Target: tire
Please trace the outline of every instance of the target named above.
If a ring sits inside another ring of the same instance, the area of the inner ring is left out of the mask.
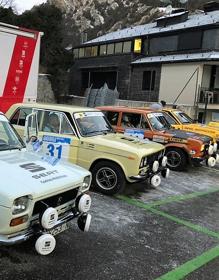
[[[182,149],[173,147],[166,150],[166,154],[165,154],[167,157],[167,164],[168,168],[174,171],[182,171],[186,169],[187,163],[187,158],[186,154]]]
[[[126,183],[126,181],[124,173],[120,166],[115,163],[108,161],[101,161],[94,165],[94,166],[91,171],[92,173],[92,184],[95,189],[96,190],[104,194],[109,195],[113,195],[119,193],[120,193],[124,190]]]

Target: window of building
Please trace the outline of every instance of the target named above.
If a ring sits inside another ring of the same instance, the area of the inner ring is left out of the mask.
[[[107,45],[101,45],[100,48],[100,55],[106,55],[106,51]]]
[[[79,58],[80,58],[84,57],[85,53],[85,49],[84,48],[80,48],[79,51]]]
[[[149,53],[149,40],[147,39],[146,38],[143,42],[143,50],[144,54],[148,55]]]
[[[123,53],[130,53],[131,52],[131,48],[132,42],[130,41],[126,41],[128,42],[124,42],[123,45]]]
[[[115,53],[117,54],[118,53],[122,53],[123,45],[123,43],[121,42],[117,43],[115,43]]]
[[[144,90],[153,91],[155,87],[155,83],[156,71],[154,70],[152,71],[144,71],[143,73],[142,86],[142,90]]]
[[[115,54],[114,53],[114,44],[108,44],[107,47],[107,55]]]
[[[197,31],[193,32],[189,32],[182,34],[179,35],[178,46],[178,50],[187,50],[200,49],[202,46],[202,31]]]
[[[203,33],[203,37],[202,48],[207,50],[218,49],[219,49],[219,29],[217,28],[218,29],[205,30]]]
[[[85,57],[90,57],[91,55],[91,47],[86,47],[85,50]]]
[[[93,56],[93,57],[98,55],[98,46],[92,46],[91,49],[91,56]]]
[[[150,46],[149,51],[150,55],[153,55],[161,53],[169,52],[173,51],[177,51],[178,40],[178,36],[165,36],[167,37],[152,38],[150,41]]]
[[[74,49],[73,52],[74,58],[78,58],[79,56],[79,49]]]
[[[106,117],[111,125],[117,125],[118,120],[119,116],[119,112],[115,112],[105,111],[104,113]]]
[[[18,109],[11,119],[10,122],[14,125],[25,126],[25,122],[27,115],[31,114],[32,113],[32,109],[30,108],[20,108],[22,109]]]

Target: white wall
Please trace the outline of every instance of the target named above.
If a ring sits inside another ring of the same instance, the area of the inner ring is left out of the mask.
[[[198,86],[201,86],[203,67],[201,63],[178,63],[176,64],[166,64],[162,65],[161,74],[160,91],[159,96],[159,100],[164,100],[168,103],[173,103],[176,98],[188,81],[197,68],[199,69],[198,76],[196,72],[195,74],[179,98],[176,104],[194,105],[195,94],[196,90],[196,83],[198,79]]]

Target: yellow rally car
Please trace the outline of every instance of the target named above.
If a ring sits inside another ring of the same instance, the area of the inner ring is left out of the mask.
[[[160,144],[145,140],[138,139],[120,134],[115,133],[102,112],[96,109],[91,108],[62,105],[40,104],[23,104],[14,104],[7,112],[7,116],[18,132],[23,137],[26,116],[32,112],[37,112],[39,133],[38,136],[42,141],[42,148],[44,153],[53,156],[67,160],[91,171],[93,178],[93,186],[99,191],[106,194],[114,194],[123,190],[127,181],[131,183],[148,179],[153,186],[158,186],[161,182],[160,174],[167,179],[170,170],[166,167],[167,159],[164,155],[164,146]]]
[[[211,121],[213,122],[209,122],[208,125],[209,126],[216,128],[219,130],[219,121]]]
[[[216,128],[218,127],[209,126],[197,123],[193,123],[195,122],[185,113],[184,112],[177,109],[171,109],[165,108],[162,110],[168,114],[168,115],[172,117],[168,120],[172,126],[173,127],[176,129],[181,129],[189,131],[196,132],[202,134],[207,135],[213,138],[214,143],[217,143],[219,149],[219,129]]]

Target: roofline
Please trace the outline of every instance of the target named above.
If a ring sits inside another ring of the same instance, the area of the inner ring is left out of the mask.
[[[129,41],[135,39],[148,37],[152,37],[153,38],[158,36],[155,36],[159,34],[159,37],[170,34],[173,35],[179,33],[181,30],[186,31],[184,30],[192,31],[199,30],[203,30],[210,29],[206,27],[209,27],[218,28],[219,24],[218,21],[217,23],[213,23],[204,25],[190,27],[183,29],[184,28],[171,30],[157,32],[148,34],[137,35],[129,37],[115,39],[113,40],[106,40],[95,42],[90,42],[93,40],[97,39],[98,37],[96,38],[79,45],[76,46],[71,49],[73,50],[79,48],[93,46],[97,46],[105,44],[109,44],[111,43]],[[101,35],[104,36],[109,34],[111,33],[106,33],[105,35]]]

